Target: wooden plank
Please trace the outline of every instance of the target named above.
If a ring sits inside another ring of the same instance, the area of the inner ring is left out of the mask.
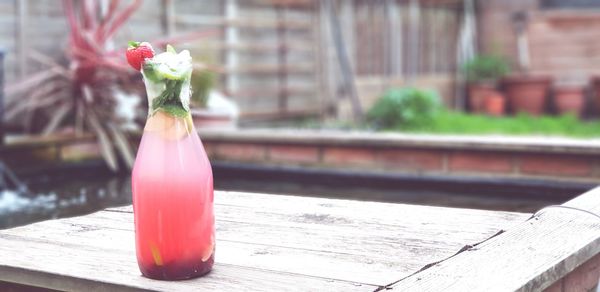
[[[205,291],[241,291],[245,290],[262,291],[317,291],[326,287],[333,290],[372,291],[375,287],[358,283],[346,282],[259,269],[242,267],[217,263],[211,273],[204,277],[186,281],[156,281],[141,277],[134,257],[135,253],[132,244],[124,246],[125,250],[90,247],[82,244],[57,244],[52,242],[36,241],[30,238],[22,239],[0,235],[0,249],[3,255],[11,254],[16,256],[3,256],[0,260],[0,280],[34,286],[67,291],[190,291],[198,289]]]
[[[251,222],[238,222],[241,220],[220,220],[217,224],[219,247],[219,262],[239,265],[244,258],[234,258],[241,253],[234,248],[241,244],[247,245],[245,252],[251,253],[262,251],[251,259],[262,262],[266,255],[269,250],[273,256],[277,252],[289,250],[285,256],[290,257],[300,249],[307,258],[317,254],[321,256],[312,265],[329,258],[344,257],[345,259],[335,259],[340,262],[349,259],[359,262],[378,262],[372,266],[386,264],[391,272],[395,266],[402,271],[421,267],[423,262],[437,261],[441,251],[451,253],[457,250],[454,246],[461,246],[461,242],[446,243],[438,238],[432,241],[409,238],[401,242],[395,238],[385,236],[392,233],[385,230],[369,231],[361,228],[360,232],[346,228],[338,232],[333,228],[310,228],[313,226],[294,223],[288,225]],[[83,218],[77,221],[59,221],[55,224],[15,231],[5,231],[4,235],[11,235],[23,238],[40,238],[57,243],[80,243],[99,248],[105,247],[106,242],[98,239],[129,237],[133,230],[130,213],[110,214]],[[381,271],[381,267],[371,268],[361,271],[370,273],[372,269]],[[127,242],[114,249],[120,249],[131,242]],[[406,259],[400,263],[394,258]],[[317,273],[322,276],[332,272]],[[44,230],[52,226],[52,231]],[[380,274],[373,277],[386,277]],[[267,227],[270,232],[263,232]],[[266,263],[258,263],[257,267]],[[282,269],[294,269],[294,267],[284,268]],[[339,270],[347,270],[346,266]],[[307,237],[312,240],[306,242]],[[267,263],[271,265],[281,263]],[[65,233],[70,235],[64,238]],[[305,264],[300,268],[306,268]],[[355,280],[366,277],[362,276]]]
[[[600,221],[595,217],[580,211],[569,209],[551,208],[545,210],[535,217],[480,245],[399,282],[390,287],[398,291],[540,291],[548,287],[600,252]],[[596,214],[600,214],[600,188],[596,188],[564,204],[568,207],[581,208]]]
[[[271,87],[267,88],[241,88],[236,92],[230,92],[229,95],[235,97],[258,97],[273,96],[277,96],[283,93],[290,95],[314,95],[316,90],[314,87],[302,86],[286,86],[288,87],[276,88]]]
[[[278,65],[280,69],[277,77],[277,81],[279,88],[284,88],[288,86],[288,73],[285,69],[288,64],[288,51],[281,47],[277,52],[277,59]],[[288,108],[288,93],[284,90],[280,90],[278,96],[278,112],[285,112]],[[286,27],[280,25],[277,29],[276,37],[279,42],[283,43],[287,43],[287,35],[288,33]],[[286,21],[287,15],[287,8],[284,6],[276,8],[277,20],[281,22]]]
[[[329,22],[323,6],[325,5],[323,1],[318,1],[316,8],[316,14],[314,20],[315,25],[314,34],[318,40],[313,43],[317,46],[317,51],[318,55],[315,59],[318,65],[316,72],[315,77],[319,86],[319,95],[322,101],[320,104],[321,116],[329,118],[336,109],[337,107],[337,102],[335,90],[335,76],[333,70],[330,41],[328,30],[328,26]]]
[[[282,66],[278,64],[256,64],[236,65],[232,65],[222,70],[222,73],[229,74],[258,74],[269,75],[273,74],[277,75],[282,72],[286,72],[289,74],[312,74],[314,71],[314,66],[316,66],[312,63],[302,63],[286,64]]]
[[[387,16],[389,20],[389,28],[387,37],[389,37],[390,41],[390,58],[391,73],[393,76],[397,76],[402,77],[403,52],[402,47],[403,49],[402,39],[403,41],[403,25],[402,16],[400,8],[400,4],[396,1],[392,1],[388,0],[388,5]]]
[[[316,98],[316,103],[312,103],[319,108],[320,113],[320,117],[324,117],[327,109],[327,98],[324,91],[323,68],[322,42],[320,28],[320,16],[317,8],[319,7],[315,1],[315,10],[310,13],[310,23],[312,24],[312,28],[310,34],[311,41],[306,43],[311,47],[312,58],[316,65],[314,70],[314,74],[312,74],[312,86],[314,90],[314,95]]]
[[[226,62],[226,69],[221,73],[226,73],[226,84],[227,92],[233,92],[237,91],[240,85],[240,79],[237,74],[239,69],[239,56],[237,51],[231,50],[227,51],[225,56]],[[238,0],[226,0],[224,3],[224,14],[226,21],[232,21],[238,17]],[[239,41],[239,29],[230,23],[225,26],[225,40],[226,44],[231,45],[237,44]]]
[[[28,17],[28,0],[17,0],[15,4],[17,7],[17,17],[18,23],[16,33],[17,45],[18,61],[19,67],[18,65],[19,78],[22,79],[24,78],[27,72],[27,61],[28,39],[27,27]]]
[[[251,43],[247,42],[243,43],[229,43],[231,44],[215,41],[204,41],[195,45],[193,44],[185,46],[188,47],[198,49],[200,50],[205,49],[234,50],[251,53],[258,53],[271,54],[279,50],[286,50],[300,53],[313,52],[314,48],[309,41],[305,41],[301,42],[297,41],[286,40],[286,42],[274,42],[267,43],[263,42],[257,43]]]
[[[253,0],[248,2],[254,5],[263,5],[268,7],[279,6],[283,5],[291,8],[298,9],[310,9],[314,8],[316,0]]]
[[[161,24],[162,25],[163,33],[168,36],[172,36],[175,32],[175,26],[176,28],[175,19],[175,9],[174,5],[173,0],[161,0],[162,7]]]
[[[217,238],[217,260],[219,264],[231,265],[256,269],[283,272],[350,282],[356,282],[372,285],[379,283],[389,283],[394,277],[394,271],[405,273],[420,267],[396,262],[392,260],[372,259],[368,256],[329,252],[304,248],[293,248],[275,245],[279,241],[274,241],[270,244],[255,244],[221,239]],[[135,264],[133,229],[128,230],[116,229],[107,224],[99,225],[87,225],[79,226],[71,220],[62,224],[75,224],[74,228],[66,230],[55,224],[50,224],[34,229],[23,229],[2,234],[0,237],[12,241],[41,242],[53,245],[64,246],[68,248],[85,248],[104,251],[106,254],[128,256]],[[128,214],[128,223],[132,226],[132,215]],[[267,228],[259,231],[268,232]],[[388,274],[381,272],[390,270]],[[244,238],[239,235],[238,240]]]
[[[292,30],[307,30],[311,29],[312,25],[309,21],[295,19],[281,20],[276,20],[253,18],[238,18],[237,16],[233,18],[226,18],[207,16],[177,14],[175,17],[175,23],[211,26],[232,26],[238,28],[270,29],[276,29],[282,27]]]

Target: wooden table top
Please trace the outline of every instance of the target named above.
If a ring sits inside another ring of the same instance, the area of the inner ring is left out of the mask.
[[[465,246],[482,241],[529,218],[530,214],[331,199],[216,191],[215,206],[217,230],[216,262],[213,271],[207,276],[190,280],[169,282],[152,280],[142,277],[136,264],[132,206],[109,209],[84,216],[48,221],[0,231],[0,281],[10,282],[70,291],[131,291],[144,290],[167,291],[211,290],[228,291],[248,290],[259,291],[371,291],[390,286],[418,271],[426,265],[452,256]]]

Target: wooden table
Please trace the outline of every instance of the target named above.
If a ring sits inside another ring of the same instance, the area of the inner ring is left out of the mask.
[[[276,195],[224,192],[216,192],[217,240],[216,263],[213,271],[204,277],[191,280],[170,282],[150,280],[141,276],[136,263],[134,248],[133,216],[131,206],[109,209],[84,216],[43,222],[0,231],[0,281],[72,291],[132,291],[139,290],[180,291],[201,290],[236,291],[243,290],[266,291],[298,290],[305,291],[372,291],[389,286],[416,272],[428,264],[450,257],[467,245],[479,242],[525,221],[529,214],[329,199]]]

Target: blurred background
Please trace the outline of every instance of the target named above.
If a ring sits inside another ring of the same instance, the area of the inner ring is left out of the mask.
[[[600,42],[600,0],[305,0],[160,0],[130,1],[106,0],[0,0],[2,58],[0,108],[0,228],[51,218],[74,215],[131,202],[129,173],[147,113],[147,102],[140,74],[127,65],[124,54],[128,40],[148,41],[160,52],[167,44],[190,51],[195,62],[192,83],[192,116],[212,163],[217,189],[320,196],[446,206],[532,212],[547,204],[560,203],[596,185],[600,177]]]

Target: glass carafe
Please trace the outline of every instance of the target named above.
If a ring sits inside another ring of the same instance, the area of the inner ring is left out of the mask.
[[[210,271],[214,262],[215,237],[213,203],[213,178],[210,164],[200,139],[194,128],[189,111],[174,112],[160,107],[153,108],[157,103],[153,101],[168,87],[169,80],[151,80],[144,74],[151,112],[145,126],[132,173],[132,186],[135,228],[136,250],[139,267],[144,276],[155,279],[172,280],[191,278],[203,275]],[[177,89],[178,98],[185,103],[189,100],[189,84],[191,69]]]

